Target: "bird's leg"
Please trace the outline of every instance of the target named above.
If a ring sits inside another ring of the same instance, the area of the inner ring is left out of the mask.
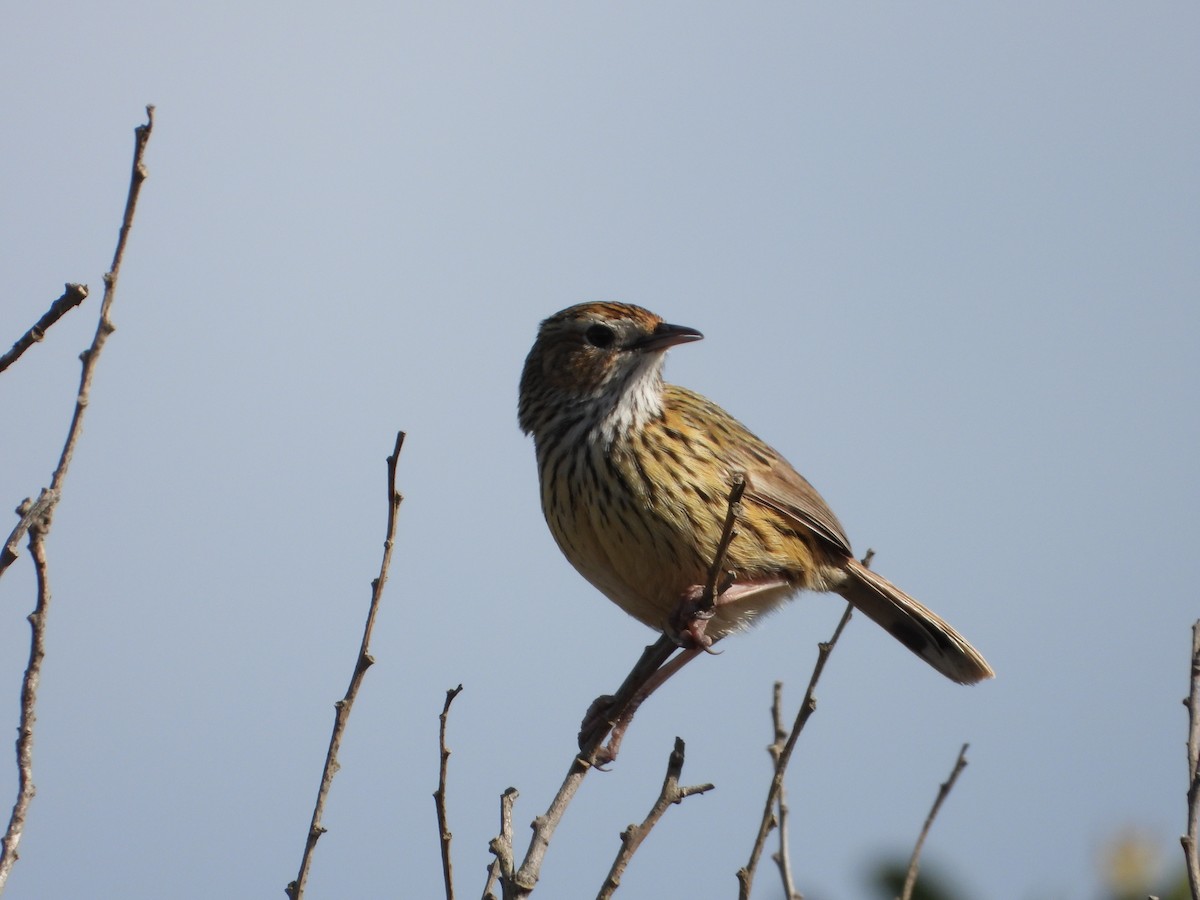
[[[702,651],[699,647],[685,648],[668,661],[664,661],[677,649],[674,642],[665,635],[659,642],[649,647],[615,695],[604,695],[594,701],[585,715],[579,735],[579,744],[582,754],[594,764],[602,766],[615,760],[624,734],[638,708],[654,691]],[[607,734],[608,744],[599,746]],[[662,657],[662,649],[667,650],[667,657]]]
[[[588,760],[623,714],[624,709],[658,670],[678,649],[676,644],[664,634],[653,644],[646,647],[641,657],[631,670],[614,695],[601,695],[590,705],[581,724],[578,741],[582,757]]]
[[[736,603],[756,594],[787,586],[789,582],[781,577],[733,582],[731,572],[709,599],[710,587],[699,585],[691,586],[682,596],[668,623],[668,632],[679,645],[686,648],[696,647],[712,653],[711,646],[715,640],[706,634],[707,624],[714,616],[717,608]]]
[[[684,592],[667,623],[666,632],[679,646],[686,649],[695,648],[708,651],[714,640],[705,634],[709,620],[714,616],[716,605],[722,602],[722,592],[710,597],[710,589],[703,585],[694,585]]]
[[[706,628],[717,607],[736,602],[763,591],[772,590],[789,585],[785,579],[777,577],[731,583],[728,574],[710,603],[707,598],[712,588],[705,586],[694,586],[685,591],[665,625],[664,633],[655,644],[648,646],[615,695],[604,695],[593,701],[583,720],[578,738],[582,755],[600,766],[614,759],[624,733],[639,706],[662,684],[702,652],[710,652],[714,639],[706,635]],[[600,746],[611,729],[611,736],[606,746]]]

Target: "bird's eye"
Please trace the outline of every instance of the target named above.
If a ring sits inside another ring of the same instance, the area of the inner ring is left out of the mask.
[[[585,333],[585,337],[589,344],[595,347],[603,349],[611,347],[615,340],[615,332],[609,327],[602,324],[594,324],[587,329]]]

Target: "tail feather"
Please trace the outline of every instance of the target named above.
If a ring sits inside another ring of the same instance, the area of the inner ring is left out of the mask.
[[[848,577],[837,589],[843,597],[943,675],[961,684],[971,684],[994,677],[994,672],[980,653],[952,627],[933,612],[880,576],[853,559],[846,569]]]

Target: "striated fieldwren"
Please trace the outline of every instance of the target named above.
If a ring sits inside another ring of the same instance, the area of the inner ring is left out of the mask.
[[[695,392],[662,382],[663,359],[669,347],[701,339],[699,331],[665,323],[659,316],[636,306],[609,301],[576,305],[545,319],[527,359],[520,384],[519,423],[535,440],[544,515],[563,554],[585,578],[632,617],[672,637],[693,655],[714,641],[743,628],[802,589],[838,593],[946,677],[966,685],[994,676],[979,652],[941,618],[855,559],[841,524],[815,489],[782,457],[721,408]],[[711,609],[697,611],[720,545],[732,485],[739,475],[745,484],[735,533],[720,562],[725,576]]]

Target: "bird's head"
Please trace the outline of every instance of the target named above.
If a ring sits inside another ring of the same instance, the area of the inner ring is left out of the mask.
[[[614,416],[625,424],[636,424],[661,410],[662,368],[666,350],[675,345],[702,339],[701,333],[692,328],[669,324],[650,311],[634,305],[611,302],[591,302],[570,307],[544,320],[526,361],[521,381],[519,413],[520,426],[527,433],[537,433],[573,415],[599,420]]]

